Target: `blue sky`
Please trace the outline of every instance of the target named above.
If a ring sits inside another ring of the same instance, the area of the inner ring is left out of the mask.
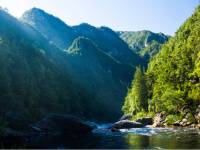
[[[24,11],[33,7],[37,7],[43,9],[48,12],[57,16],[67,23],[69,25],[76,25],[81,23],[86,22],[97,27],[102,25],[110,27],[115,30],[129,30],[133,31],[144,30],[144,29],[149,30],[156,32],[162,32],[168,34],[173,35],[178,28],[193,12],[195,8],[198,4],[200,0],[0,0],[0,6],[8,8],[10,13],[18,18]]]

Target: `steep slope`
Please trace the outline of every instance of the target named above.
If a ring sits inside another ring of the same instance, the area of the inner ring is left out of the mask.
[[[87,38],[79,37],[73,41],[72,45],[67,49],[61,50],[53,43],[40,34],[37,30],[25,23],[21,22],[2,10],[1,9],[0,14],[1,23],[0,24],[0,62],[1,66],[0,71],[0,119],[8,122],[9,126],[15,125],[14,128],[19,128],[51,112],[59,113],[72,114],[83,117],[87,119],[93,119],[105,121],[110,121],[118,118],[120,114],[120,109],[122,100],[126,93],[127,87],[131,81],[134,68],[129,65],[123,64],[118,61],[103,51],[93,42]]]
[[[175,37],[170,40],[163,48],[159,54],[153,59],[149,65],[148,74],[152,80],[153,84],[152,91],[152,107],[156,108],[157,111],[162,110],[169,112],[172,111],[178,111],[184,105],[188,105],[196,103],[199,103],[199,96],[200,92],[199,85],[199,81],[200,75],[194,70],[199,69],[198,63],[199,61],[198,54],[200,51],[200,37],[199,39],[200,31],[200,25],[199,27],[200,19],[200,7],[198,7],[195,12],[179,29],[176,33]],[[167,96],[172,97],[168,99]],[[196,96],[192,95],[195,94]]]
[[[66,25],[63,21],[56,17],[47,13],[40,9],[35,8],[31,8],[33,9],[26,11],[20,19],[25,22],[31,25],[31,26],[37,30],[46,38],[51,42],[53,43],[59,48],[63,49],[67,47],[72,44],[73,40],[78,36],[76,34],[70,26]]]
[[[162,33],[154,33],[150,31],[142,30],[144,31],[139,31],[135,32],[127,31],[118,32],[119,36],[127,43],[134,52],[138,53],[142,56],[149,55],[147,56],[151,57],[158,53],[158,52],[161,48],[162,44],[163,44],[168,41],[168,40],[170,36],[165,35]]]
[[[134,53],[130,51],[129,47],[127,45],[124,41],[120,39],[116,33],[110,29],[105,27],[97,28],[92,26],[88,24],[81,24],[77,26],[70,27],[68,26],[59,19],[47,13],[42,10],[35,8],[25,12],[21,18],[22,21],[28,23],[43,34],[51,41],[57,46],[62,49],[67,48],[69,47],[74,40],[80,36],[83,36],[88,38],[95,42],[102,50],[110,55],[122,63],[128,64],[134,66],[137,64],[141,63],[141,58]]]
[[[127,44],[122,40],[119,37],[116,33],[109,28],[108,27],[104,27],[96,28],[88,24],[84,23],[77,26],[73,26],[73,29],[77,32],[78,32],[80,36],[83,36],[88,38],[95,42],[103,51],[110,55],[114,58],[120,62],[124,64],[129,64],[133,66],[138,65],[136,64],[142,63],[142,59],[130,50]]]
[[[126,66],[120,63],[100,49],[94,42],[87,38],[83,37],[78,37],[80,38],[75,39],[73,43],[66,51],[72,56],[70,59],[73,65],[74,71],[74,75],[78,80],[78,81],[91,96],[91,103],[88,107],[88,112],[95,112],[90,109],[95,109],[97,114],[95,115],[103,118],[112,118],[120,115],[120,108],[122,104],[122,100],[126,93],[127,87],[131,80],[131,75],[133,72],[133,68]],[[104,108],[104,111],[101,109]]]
[[[105,27],[97,28],[92,26],[88,24],[83,24],[76,26],[70,27],[65,24],[59,19],[37,8],[34,8],[26,12],[25,12],[21,19],[21,21],[32,26],[35,29],[44,35],[51,43],[55,45],[61,49],[61,51],[68,52],[68,56],[66,59],[71,63],[70,72],[72,75],[81,86],[83,88],[92,96],[88,99],[92,104],[87,108],[89,112],[95,114],[93,110],[95,103],[99,105],[98,109],[104,107],[104,111],[99,111],[96,116],[106,116],[106,118],[116,118],[119,114],[120,107],[123,99],[127,90],[127,88],[130,84],[134,70],[136,65],[143,63],[141,58],[130,50],[127,44],[122,40],[119,37],[115,32],[110,29]],[[67,45],[63,47],[58,41],[53,38],[55,37]],[[110,103],[114,103],[112,109],[109,107]],[[62,31],[63,28],[67,28],[63,32]],[[62,26],[62,29],[57,27]],[[59,34],[62,32],[64,34]]]
[[[26,24],[22,23],[2,10],[0,10],[0,17],[1,21],[0,26],[0,62],[1,66],[0,71],[0,116],[1,122],[5,121],[7,125],[13,128],[23,128],[28,124],[52,112],[59,113],[72,114],[90,119],[103,120],[103,121],[115,119],[119,116],[119,107],[121,106],[122,98],[125,94],[128,81],[132,79],[126,77],[128,72],[132,75],[131,71],[124,70],[125,68],[111,57],[97,50],[93,43],[88,47],[84,47],[84,53],[88,51],[87,55],[91,55],[90,59],[75,57],[73,54],[67,51],[62,51],[52,44],[38,32],[34,29]],[[74,49],[74,45],[80,42],[77,48],[88,44],[88,40],[79,40],[77,39],[70,49]],[[95,59],[99,57],[99,61]],[[82,48],[79,49],[83,52]],[[85,63],[87,65],[81,65]]]
[[[85,93],[73,81],[73,77],[68,74],[66,70],[64,71],[61,65],[64,54],[52,45],[49,45],[47,40],[40,35],[37,31],[26,25],[21,23],[17,20],[2,10],[0,10],[0,17],[1,21],[0,26],[0,62],[1,66],[0,71],[0,119],[6,121],[9,126],[14,125],[14,128],[22,127],[26,123],[33,121],[48,113],[53,112],[73,113],[79,115],[86,102],[82,103]],[[64,65],[67,67],[67,61]],[[80,91],[82,98],[78,93]],[[61,62],[57,62],[58,58]]]
[[[148,111],[144,112],[141,108],[137,109],[137,115],[141,117],[141,115],[145,116],[149,113],[148,115],[157,113],[161,114],[163,122],[159,122],[159,124],[163,125],[171,125],[190,126],[195,127],[195,125],[200,123],[199,113],[200,99],[200,74],[199,72],[200,68],[199,64],[200,60],[199,58],[200,50],[200,6],[198,6],[195,11],[193,15],[179,28],[174,37],[173,37],[164,45],[159,53],[153,58],[149,64],[145,79],[147,87],[148,95],[148,102],[149,104]],[[133,113],[128,110],[135,110],[130,104],[130,99],[136,97],[138,93],[128,92],[133,95],[128,95],[129,102],[125,102],[124,109],[125,113]],[[141,87],[139,92],[143,93]],[[133,101],[131,103],[138,103]],[[135,89],[130,89],[131,91]]]

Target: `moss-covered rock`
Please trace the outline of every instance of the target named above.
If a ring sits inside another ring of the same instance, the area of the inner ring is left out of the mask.
[[[182,116],[180,115],[168,115],[165,120],[165,123],[168,125],[172,125],[176,123],[181,121],[182,120]]]

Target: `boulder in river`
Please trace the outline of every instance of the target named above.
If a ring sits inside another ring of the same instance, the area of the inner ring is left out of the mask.
[[[121,120],[123,121],[119,121],[113,124],[112,128],[111,126],[111,131],[115,131],[119,129],[126,129],[135,128],[139,128],[144,127],[144,125],[138,122],[131,121],[127,120]]]
[[[32,129],[39,132],[55,132],[71,134],[82,134],[91,132],[95,127],[86,122],[85,122],[79,118],[69,115],[54,114],[50,114],[50,115],[33,125],[32,124]]]
[[[153,123],[153,119],[150,117],[146,117],[138,119],[135,121],[141,123],[146,126],[147,125],[152,125]]]
[[[119,121],[126,120],[130,120],[132,117],[132,115],[128,114],[127,115],[123,115],[119,120]]]

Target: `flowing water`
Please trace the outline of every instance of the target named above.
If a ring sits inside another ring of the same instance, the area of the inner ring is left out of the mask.
[[[128,130],[123,129],[118,132],[112,132],[104,128],[110,126],[110,124],[106,125],[104,124],[98,126],[98,129],[95,129],[92,134],[81,136],[59,136],[61,135],[48,136],[39,138],[30,145],[31,148],[82,148],[91,149],[89,148],[96,149],[128,149],[126,148],[135,149],[133,148],[140,149],[168,149],[200,149],[200,130],[198,129],[181,128],[177,129],[167,128],[136,128]]]

